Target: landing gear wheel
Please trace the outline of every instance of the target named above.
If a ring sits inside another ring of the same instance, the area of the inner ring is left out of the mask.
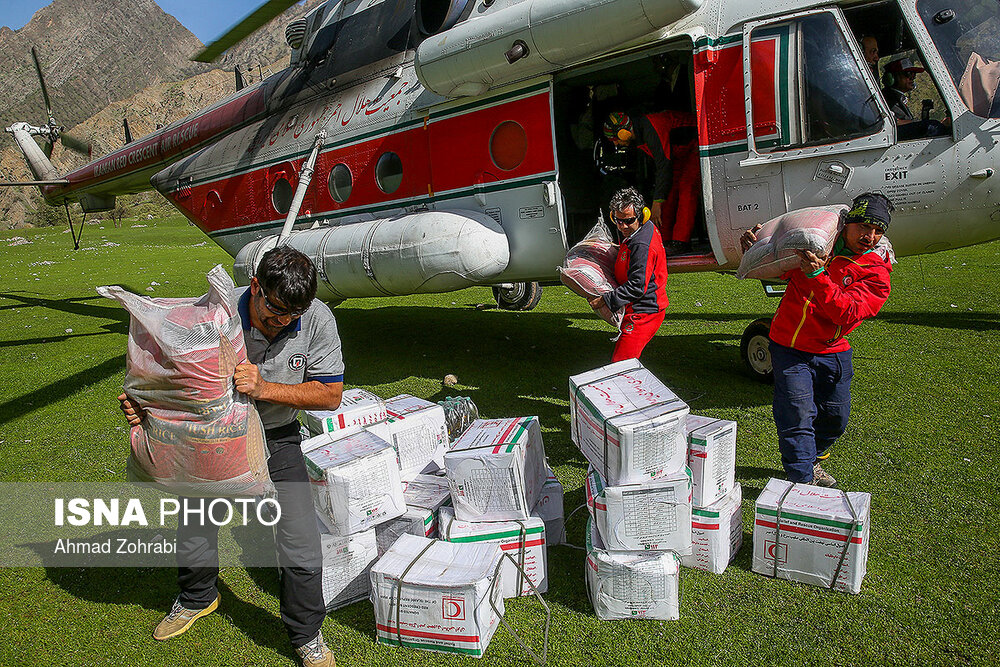
[[[753,378],[764,383],[773,383],[773,375],[769,343],[769,332],[771,321],[765,318],[754,321],[746,328],[741,339],[740,354],[747,369]]]
[[[542,287],[536,282],[522,282],[513,284],[512,288],[492,287],[493,294],[499,308],[503,310],[526,311],[534,309],[540,301],[542,293]]]

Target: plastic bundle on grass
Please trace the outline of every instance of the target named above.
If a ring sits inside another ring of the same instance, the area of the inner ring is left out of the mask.
[[[437,402],[444,408],[446,425],[450,442],[453,442],[467,430],[471,424],[479,418],[478,408],[470,397],[459,396],[455,397],[448,396],[445,400]]]
[[[146,412],[142,424],[131,429],[131,453],[127,467],[130,480],[153,483],[170,492],[194,496],[222,496],[258,494],[270,487],[262,424],[251,398],[235,390],[233,375],[236,365],[248,360],[232,280],[220,265],[208,272],[209,292],[200,298],[151,298],[133,294],[117,286],[99,287],[98,294],[119,301],[131,315],[129,334],[125,391]]]
[[[764,280],[778,279],[786,272],[800,266],[800,259],[795,250],[809,250],[818,254],[830,253],[842,227],[842,214],[848,207],[844,205],[827,206],[799,209],[774,218],[764,224],[757,234],[758,241],[744,254],[737,272],[737,277]]]
[[[583,239],[572,247],[566,255],[564,266],[558,268],[562,283],[575,293],[585,298],[590,299],[616,289],[618,285],[614,277],[614,266],[619,248],[602,222],[598,222]],[[620,330],[624,310],[613,312],[603,303],[596,311],[608,323]]]

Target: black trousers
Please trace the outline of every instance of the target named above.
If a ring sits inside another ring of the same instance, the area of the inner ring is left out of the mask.
[[[280,607],[281,617],[293,647],[298,648],[317,636],[326,613],[322,591],[322,561],[318,528],[309,488],[309,481],[300,447],[301,440],[298,421],[288,425],[264,431],[269,452],[268,467],[271,479],[277,489],[277,501],[281,509],[281,517],[276,526],[276,544],[280,575]],[[186,521],[182,511],[177,533],[178,582],[181,591],[177,601],[187,609],[204,609],[218,596],[217,581],[219,572],[218,539],[219,527],[209,521]]]

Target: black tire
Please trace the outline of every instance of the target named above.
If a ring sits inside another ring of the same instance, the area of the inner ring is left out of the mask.
[[[773,383],[773,373],[769,348],[769,339],[770,319],[763,318],[754,321],[744,330],[740,346],[740,355],[749,374],[755,379],[763,383]]]
[[[528,311],[534,309],[540,301],[542,294],[542,288],[537,281],[516,283],[509,289],[498,287],[492,287],[494,298],[499,308],[503,310],[520,311]]]

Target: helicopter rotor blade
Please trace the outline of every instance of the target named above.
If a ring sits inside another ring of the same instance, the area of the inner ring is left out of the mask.
[[[41,90],[46,108],[47,120],[52,118],[52,109],[50,99],[40,64],[35,47],[31,46],[31,52],[37,74],[40,84]]]
[[[66,148],[85,156],[90,157],[92,152],[92,144],[88,142],[64,133],[60,133],[59,139]]]
[[[53,150],[53,146],[54,146],[52,142],[46,140],[42,142],[42,146],[41,147],[43,152],[47,158],[51,159],[52,154]]]
[[[268,0],[231,28],[222,36],[207,46],[191,59],[195,61],[208,63],[215,61],[222,53],[241,41],[274,18],[295,4],[299,0]]]

